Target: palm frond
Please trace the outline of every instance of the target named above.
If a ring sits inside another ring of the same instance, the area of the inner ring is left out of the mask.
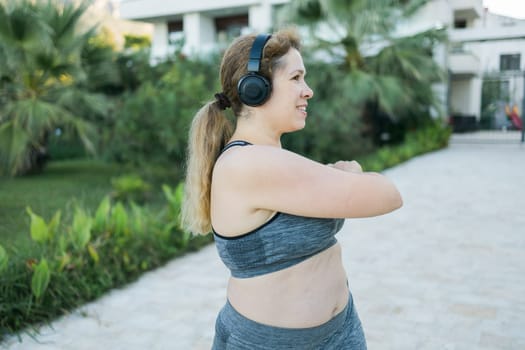
[[[398,6],[402,9],[404,18],[405,17],[410,17],[414,15],[430,1],[428,0],[414,0],[402,1],[398,0],[394,2],[396,2]]]
[[[376,86],[377,100],[380,107],[384,111],[392,118],[396,118],[396,110],[398,110],[400,106],[405,106],[409,105],[410,101],[405,92],[405,87],[400,79],[394,76],[386,76],[376,76]]]
[[[0,4],[0,40],[4,45],[8,45],[17,48],[27,48],[35,45],[44,44],[49,45],[49,36],[52,30],[41,18],[38,13],[36,6],[31,2],[27,0],[21,0],[19,1],[11,0],[4,5]]]
[[[96,117],[101,118],[99,117],[107,115],[111,104],[107,97],[103,94],[89,93],[84,90],[75,87],[71,87],[59,93],[53,100],[57,104],[70,111],[74,111],[74,114],[84,116],[84,119],[92,120]]]
[[[12,176],[16,175],[18,171],[26,166],[28,145],[30,142],[30,138],[23,128],[20,127],[15,123],[11,121],[1,124],[0,125],[0,174]]]

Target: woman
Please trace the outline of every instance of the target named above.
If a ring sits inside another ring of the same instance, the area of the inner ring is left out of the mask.
[[[358,316],[354,307],[341,257],[341,248],[334,236],[341,227],[345,218],[369,217],[390,212],[401,206],[402,200],[395,186],[382,175],[363,172],[356,161],[340,161],[330,165],[323,165],[281,148],[281,134],[304,129],[307,117],[307,106],[314,93],[305,81],[306,71],[299,50],[300,44],[297,32],[287,28],[272,35],[244,36],[235,40],[224,54],[220,70],[222,92],[215,95],[216,99],[208,103],[196,114],[190,131],[189,152],[183,220],[190,231],[198,233],[213,232],[219,254],[231,273],[228,285],[226,304],[218,315],[213,349],[366,349],[366,343]],[[228,107],[232,108],[237,123],[233,130],[223,111]]]

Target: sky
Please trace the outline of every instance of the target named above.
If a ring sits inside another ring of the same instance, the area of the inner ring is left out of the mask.
[[[518,18],[525,19],[525,0],[483,0],[484,7],[488,7],[490,12],[502,15],[507,16]]]

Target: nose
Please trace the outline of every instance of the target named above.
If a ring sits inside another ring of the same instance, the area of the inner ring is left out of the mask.
[[[302,94],[304,98],[309,99],[313,97],[314,93],[313,91],[306,82],[304,83],[305,87],[303,90]]]

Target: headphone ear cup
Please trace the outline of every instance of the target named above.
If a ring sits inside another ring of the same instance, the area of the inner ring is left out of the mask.
[[[238,83],[238,91],[239,99],[245,104],[249,106],[257,106],[261,105],[270,97],[271,91],[271,85],[270,81],[263,76],[253,72],[250,72],[241,78]]]

